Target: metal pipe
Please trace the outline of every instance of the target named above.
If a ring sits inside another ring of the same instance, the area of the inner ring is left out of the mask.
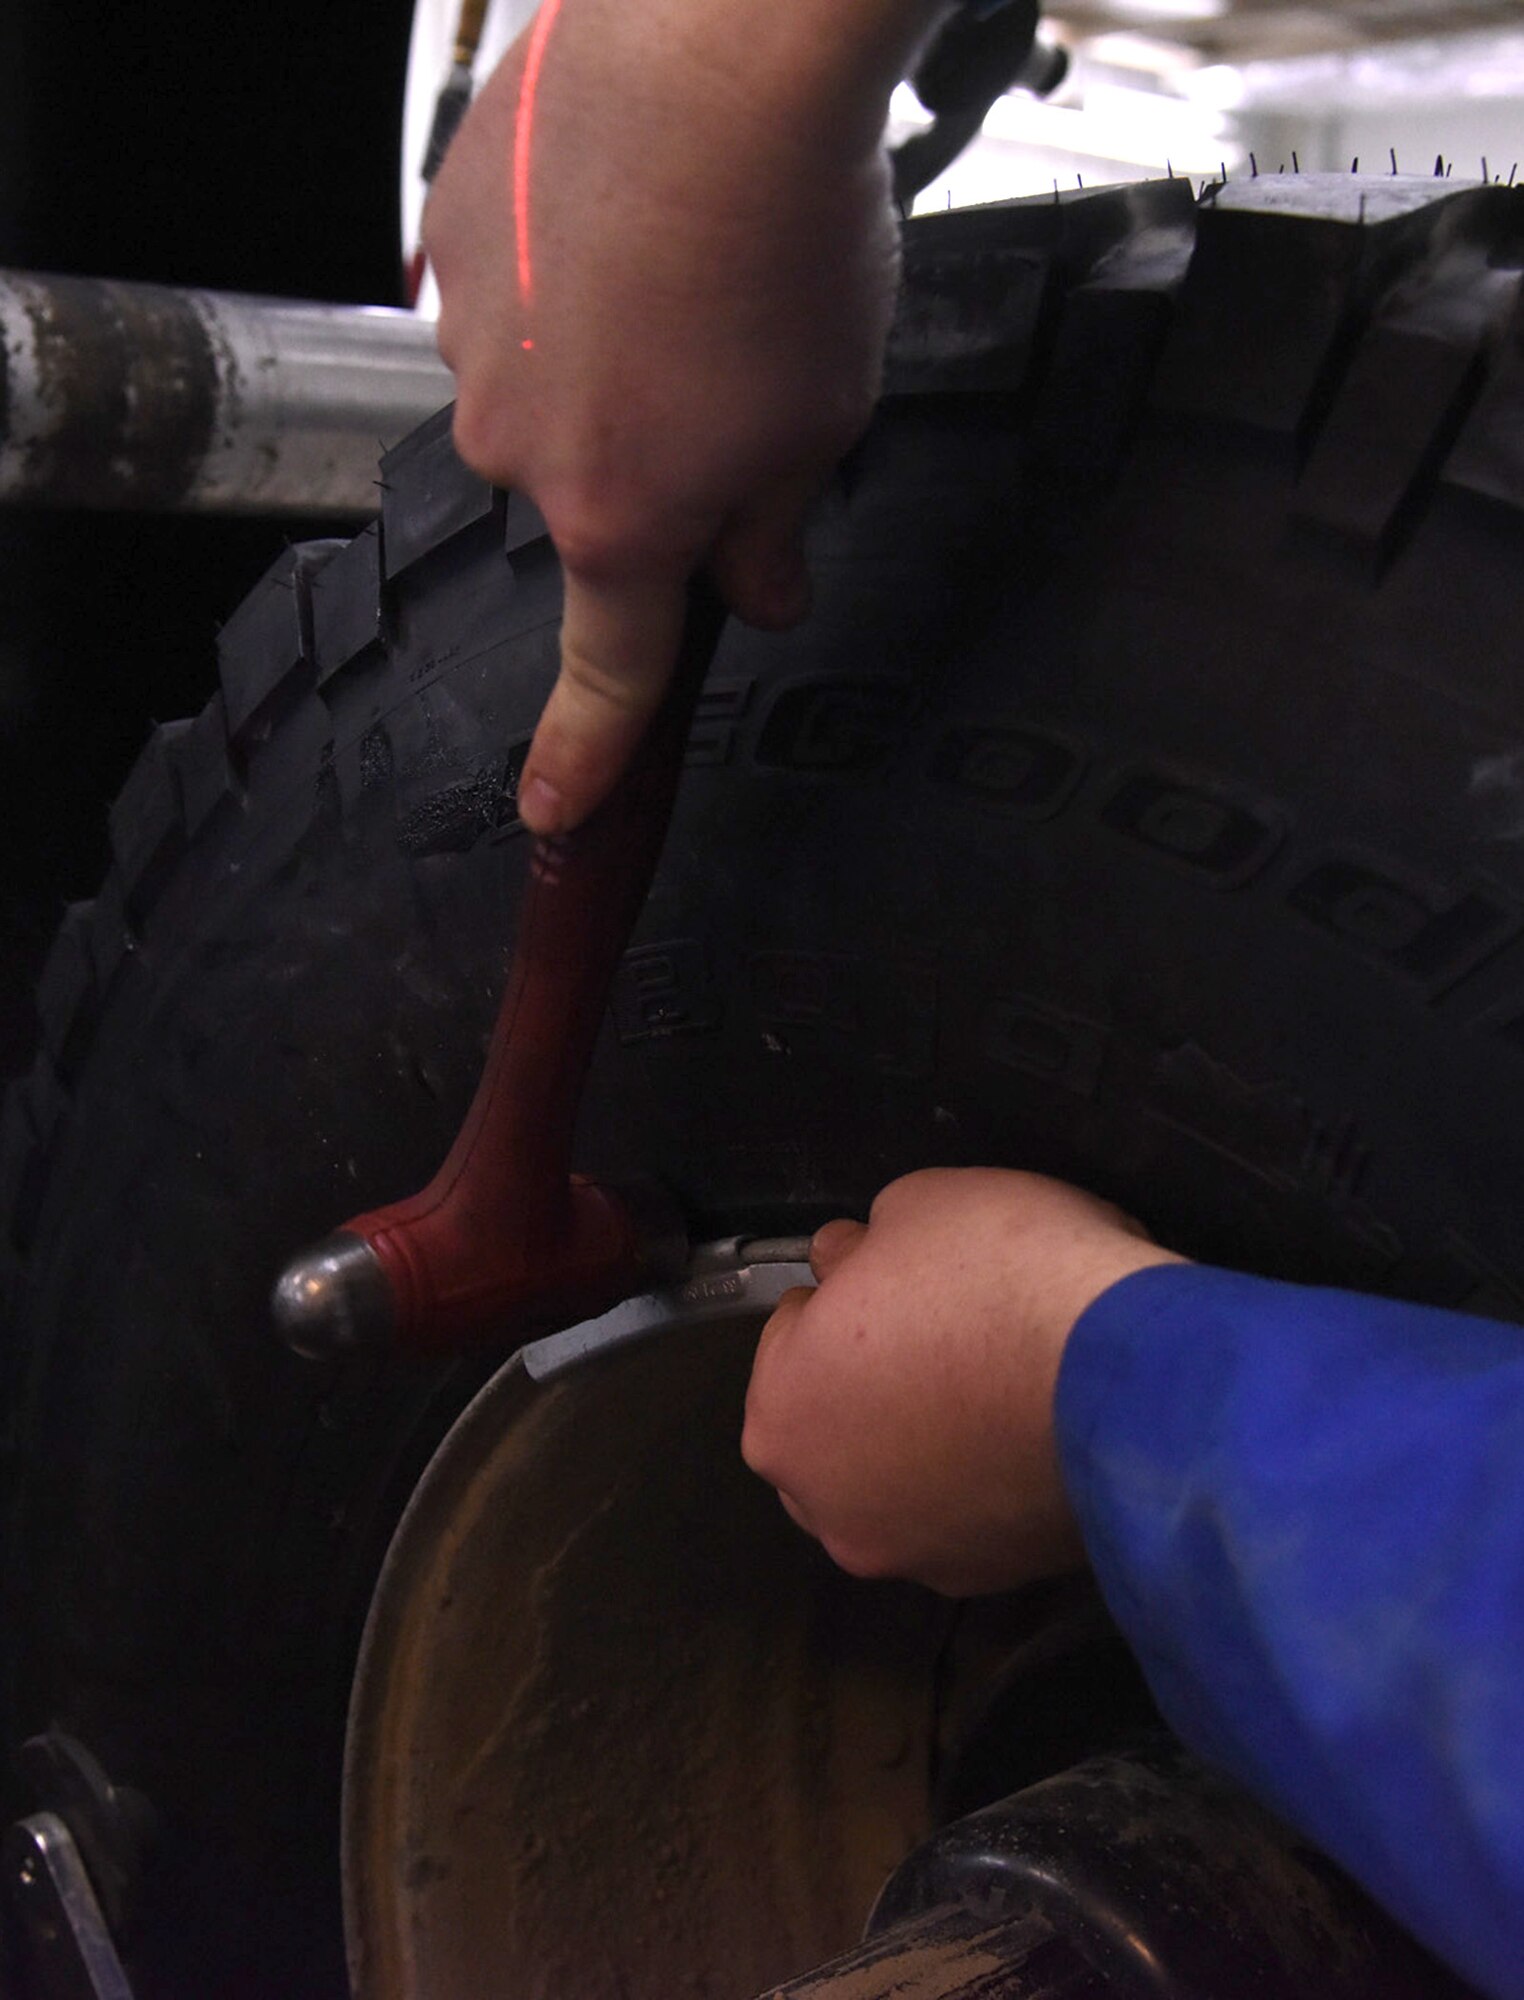
[[[378,455],[451,399],[452,379],[436,353],[433,324],[400,310],[285,301],[81,278],[0,271],[0,502],[98,508],[349,517],[376,513]]]

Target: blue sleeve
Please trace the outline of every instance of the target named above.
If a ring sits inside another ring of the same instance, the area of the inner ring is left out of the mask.
[[[1435,1952],[1497,2000],[1524,1997],[1524,1329],[1350,1294],[1282,1285],[1192,1265],[1144,1270],[1113,1287],[1079,1320],[1058,1383],[1058,1429],[1064,1472],[1103,1592],[1176,1732],[1319,1843]]]

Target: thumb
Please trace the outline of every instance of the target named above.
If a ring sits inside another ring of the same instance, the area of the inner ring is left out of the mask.
[[[810,1263],[816,1280],[823,1283],[862,1242],[867,1234],[866,1225],[843,1217],[823,1225],[813,1236],[810,1251]]]
[[[517,806],[524,824],[537,835],[563,834],[577,826],[606,798],[632,757],[673,675],[685,616],[685,572],[644,572],[633,576],[590,575],[567,568],[559,675],[536,731],[522,775]]]

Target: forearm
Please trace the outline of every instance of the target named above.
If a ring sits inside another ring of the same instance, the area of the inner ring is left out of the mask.
[[[1524,1490],[1524,1335],[1512,1327],[1378,1301],[1186,1269],[1135,1275],[1102,1297],[1078,1323],[1060,1377],[1058,1412],[1065,1477],[1104,1591],[1174,1727],[1318,1841],[1431,1946],[1495,1996],[1524,1994]]]

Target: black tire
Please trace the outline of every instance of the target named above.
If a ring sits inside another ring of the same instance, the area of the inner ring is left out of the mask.
[[[599,1047],[578,1149],[587,1167],[666,1180],[701,1232],[806,1228],[925,1163],[1009,1161],[1094,1185],[1195,1255],[1524,1317],[1524,687],[1521,683],[1524,369],[1517,329],[1524,193],[1303,179],[1238,185],[1196,207],[1182,182],[952,216],[915,227],[889,400],[816,527],[817,611],[792,638],[730,633],[703,701],[673,835]],[[514,778],[554,666],[559,577],[537,519],[460,468],[441,417],[386,460],[380,530],[286,553],[221,634],[221,691],[199,718],[154,734],[111,817],[114,866],[97,901],[71,909],[41,985],[45,1049],[6,1103],[0,1149],[8,1292],[7,1744],[56,1722],[154,1802],[168,1829],[132,1950],[145,1999],[339,1992],[335,1807],[346,1680],[376,1561],[422,1457],[486,1365],[305,1367],[276,1348],[265,1316],[270,1277],[294,1246],[431,1173],[466,1104],[497,996],[522,866]]]
[[[220,21],[214,35],[195,0],[155,0],[151,10],[102,7],[93,0],[12,0],[0,14],[0,261],[19,269],[373,304],[401,299],[396,214],[398,115],[413,0],[316,9],[299,0],[277,0]],[[7,895],[0,909],[0,1077],[24,1068],[36,1032],[30,996],[66,899],[98,881],[107,862],[102,809],[121,785],[150,717],[178,715],[205,698],[208,637],[276,543],[270,524],[218,517],[159,517],[6,507],[0,511],[0,844],[7,858]]]

